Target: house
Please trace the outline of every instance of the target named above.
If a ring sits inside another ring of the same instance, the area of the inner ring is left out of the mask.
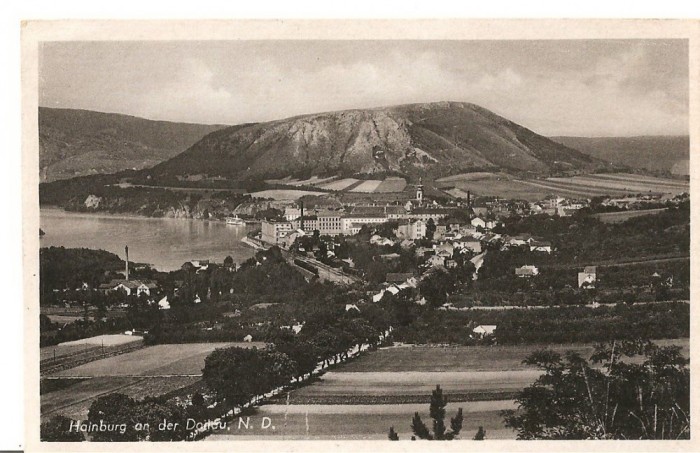
[[[388,283],[396,283],[396,284],[405,282],[413,277],[413,273],[387,273],[385,281]]]
[[[433,255],[428,259],[427,263],[431,266],[435,267],[436,266],[444,266],[445,264],[445,257],[437,255]]]
[[[170,309],[170,304],[167,296],[164,296],[158,303],[158,305],[159,309],[163,310],[167,310]]]
[[[468,223],[464,224],[461,224],[456,232],[464,236],[466,235],[470,235],[475,232],[476,232],[476,227],[472,225],[470,224],[472,223]]]
[[[486,226],[486,221],[479,217],[475,217],[470,222],[472,226],[479,228],[485,228]]]
[[[303,328],[303,324],[301,323],[297,323],[293,325],[287,325],[279,327],[282,329],[291,330],[295,333],[293,334],[298,334],[302,329]]]
[[[472,206],[472,210],[476,216],[484,216],[488,214],[488,207],[484,206]]]
[[[378,245],[383,246],[392,246],[394,245],[394,241],[376,234],[370,238],[370,244]]]
[[[448,230],[448,226],[443,224],[438,224],[434,232],[433,239],[437,239],[436,240],[440,239],[446,234]]]
[[[282,240],[285,237],[292,232],[293,228],[292,222],[286,221],[273,221],[263,220],[261,223],[261,240],[269,244],[278,245]]]
[[[244,342],[249,342],[249,343],[253,341],[253,339],[252,335],[248,334],[243,339]]]
[[[131,281],[125,280],[121,280],[112,290],[118,291],[120,290],[125,292],[127,296],[133,295],[132,293],[136,294],[137,290],[141,285],[141,282],[135,280]]]
[[[578,273],[578,288],[594,288],[596,281],[596,266],[586,266],[583,271]]]
[[[372,301],[375,303],[379,302],[382,298],[384,296],[385,290],[381,290],[380,292],[372,296]]]
[[[400,258],[400,255],[396,253],[391,253],[389,254],[385,254],[379,255],[380,259],[388,261],[395,260]]]
[[[403,249],[407,249],[411,248],[414,244],[414,241],[413,241],[409,239],[405,239],[400,243],[400,247]]]
[[[425,238],[427,227],[427,225],[425,221],[419,219],[414,221],[400,220],[396,235],[400,239],[409,239],[413,240]]]
[[[397,287],[393,285],[391,285],[385,290],[388,292],[389,292],[394,295],[398,294],[400,291],[401,290]]]
[[[548,254],[552,252],[552,247],[551,242],[547,241],[541,241],[533,240],[529,242],[530,252],[543,252]]]
[[[354,310],[359,313],[360,311],[356,304],[346,304],[345,307],[345,311],[347,312],[351,310]]]
[[[528,246],[533,239],[531,235],[526,233],[522,233],[517,235],[510,237],[506,240],[506,244],[511,247]]]
[[[437,247],[437,255],[447,258],[451,258],[453,256],[454,252],[454,247],[452,244],[448,243],[444,243]]]
[[[497,327],[496,325],[479,325],[471,331],[481,337],[484,337],[493,335]]]
[[[521,278],[527,278],[538,275],[539,271],[537,267],[533,265],[524,265],[515,269],[515,275]]]
[[[482,252],[482,249],[481,242],[475,239],[468,239],[461,242],[462,248],[470,251],[477,254]]]
[[[426,247],[417,247],[415,251],[416,255],[417,256],[422,257],[426,255],[433,255],[434,253],[434,249]]]
[[[154,291],[157,289],[157,285],[153,282],[141,282],[141,283],[136,289],[137,293],[137,297],[143,294],[150,296],[152,291]]]

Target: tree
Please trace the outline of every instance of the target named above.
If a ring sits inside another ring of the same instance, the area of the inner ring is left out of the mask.
[[[426,238],[429,240],[433,240],[434,234],[436,230],[436,225],[433,219],[431,218],[430,217],[426,223]]]
[[[450,430],[448,431],[445,425],[444,420],[446,414],[445,407],[447,403],[447,399],[443,395],[442,390],[438,384],[432,393],[430,405],[430,416],[433,420],[433,432],[431,433],[427,426],[423,422],[418,412],[415,413],[411,425],[413,433],[419,438],[427,440],[453,440],[461,432],[463,421],[463,415],[462,408],[458,409],[457,415],[450,420]]]
[[[598,345],[590,360],[594,364],[602,364],[602,369],[593,368],[585,359],[570,351],[563,357],[553,351],[543,350],[532,353],[523,363],[539,367],[544,373],[532,385],[522,390],[516,399],[521,409],[517,413],[511,410],[502,412],[506,425],[517,430],[519,439],[688,439],[690,435],[690,376],[687,359],[680,354],[680,346],[660,347],[652,343],[637,340]],[[626,363],[620,359],[624,356],[643,356],[643,363]]]
[[[448,294],[452,292],[454,288],[454,278],[451,273],[444,271],[436,271],[422,281],[419,287],[420,292],[424,296],[431,306],[438,307],[446,303]]]
[[[203,372],[203,377],[208,387],[212,389],[220,400],[224,400],[233,405],[242,405],[254,398],[289,382],[294,373],[295,364],[286,354],[273,350],[263,350],[232,347],[224,349],[217,349],[206,357]]]
[[[390,427],[388,435],[389,440],[393,441],[397,441],[399,440],[399,436],[398,435],[395,431],[393,426],[391,427]]]
[[[473,440],[477,440],[480,441],[485,439],[486,435],[486,433],[482,426],[479,426],[478,430],[473,439]]]
[[[102,431],[96,431],[91,433],[91,440],[101,442],[122,442],[137,441],[141,439],[139,432],[135,429],[138,421],[135,416],[136,412],[135,409],[137,402],[126,395],[119,393],[113,393],[98,398],[91,404],[88,414],[88,422],[110,426],[120,426],[124,428],[123,430],[119,429]]]
[[[85,440],[83,434],[76,430],[71,430],[71,424],[76,424],[75,420],[59,415],[58,415],[41,424],[40,431],[40,439],[44,442],[81,442]]]

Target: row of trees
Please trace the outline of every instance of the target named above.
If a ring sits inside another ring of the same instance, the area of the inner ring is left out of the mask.
[[[690,334],[690,307],[687,303],[673,302],[659,304],[602,306],[597,308],[575,307],[559,307],[531,310],[524,309],[500,310],[440,311],[413,305],[395,326],[392,336],[395,341],[420,344],[433,343],[474,344],[478,341],[473,338],[472,327],[478,325],[498,325],[493,339],[500,344],[556,344],[578,342],[589,342],[641,338],[653,339],[674,338],[687,338]]]

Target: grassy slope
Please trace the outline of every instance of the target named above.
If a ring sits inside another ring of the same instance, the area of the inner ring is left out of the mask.
[[[139,169],[155,165],[180,153],[209,133],[220,129],[224,126],[155,121],[131,116],[72,109],[58,109],[39,107],[40,168],[46,169],[47,180],[52,180],[97,173],[110,173],[133,168]]]
[[[675,164],[680,161],[687,161],[689,157],[689,136],[641,136],[639,137],[550,137],[554,141],[576,149],[604,161],[627,166],[631,168],[664,171],[670,171]]]

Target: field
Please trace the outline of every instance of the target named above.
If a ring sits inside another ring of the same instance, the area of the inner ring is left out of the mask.
[[[41,395],[41,414],[42,418],[48,417],[59,414],[76,419],[86,419],[89,408],[93,401],[100,396],[115,392],[123,393],[133,398],[141,399],[148,396],[162,395],[196,383],[202,378],[190,376],[179,376],[177,377],[137,378],[129,377],[97,377],[80,381],[76,379],[77,383],[56,391]]]
[[[388,177],[375,189],[374,193],[391,193],[402,192],[406,188],[407,184],[405,179],[396,177]]]
[[[676,194],[689,191],[689,184],[685,180],[667,179],[625,173],[611,174],[601,174],[567,177],[559,177],[543,179],[518,179],[506,174],[479,172],[456,175],[436,180],[437,188],[443,188],[453,196],[464,198],[468,190],[477,195],[495,196],[532,201],[537,201],[549,195],[558,195],[570,198],[588,198],[596,196],[610,196],[629,195],[641,193],[651,193]]]
[[[320,185],[337,179],[337,176],[333,176],[324,178],[319,178],[318,176],[314,176],[308,179],[304,180],[293,179],[289,177],[281,179],[273,179],[265,180],[266,183],[271,184],[287,185],[296,187],[303,186]]]
[[[522,180],[518,180],[509,175],[498,173],[492,173],[480,172],[452,176],[436,180],[436,187],[445,191],[451,195],[460,198],[466,198],[468,190],[472,196],[476,195],[485,196],[495,196],[514,199],[522,199],[530,201],[536,201],[544,198],[553,192],[548,189],[531,185]]]
[[[308,195],[312,195],[316,196],[321,195],[325,195],[327,192],[314,191],[296,190],[292,189],[288,190],[282,189],[273,189],[271,190],[265,190],[257,192],[250,193],[251,196],[255,198],[270,198],[276,200],[296,200],[304,196]]]
[[[359,182],[359,180],[352,178],[345,178],[328,183],[320,184],[319,187],[328,190],[336,191],[340,191],[344,190],[353,185]]]
[[[365,180],[361,184],[349,190],[352,192],[373,193],[378,188],[382,181],[376,180]]]
[[[60,377],[153,376],[178,375],[201,375],[205,357],[215,349],[229,346],[250,347],[263,347],[264,343],[195,343],[193,344],[172,344],[151,346],[132,352],[96,361],[56,373],[52,376]]]
[[[419,412],[425,421],[429,421],[428,411],[430,395],[436,384],[440,384],[448,399],[447,414],[451,417],[459,406],[466,412],[462,438],[471,438],[481,425],[486,430],[488,439],[514,439],[515,433],[504,427],[500,411],[506,409],[516,409],[513,398],[516,392],[533,382],[539,374],[538,370],[523,365],[522,360],[539,346],[417,346],[405,345],[380,349],[327,372],[315,383],[280,396],[255,410],[251,415],[251,429],[238,429],[237,419],[226,428],[215,433],[207,440],[259,439],[385,439],[390,426],[394,427],[402,439],[410,439],[410,423],[414,412]],[[594,347],[585,343],[548,346],[561,353],[571,349],[585,357],[589,357]],[[680,344],[685,355],[689,354],[688,339],[659,341],[663,345]],[[262,417],[270,417],[276,430],[261,430],[258,423]]]
[[[67,347],[84,345],[105,346],[110,346],[121,345],[140,341],[142,338],[139,336],[115,334],[113,335],[101,335],[63,343],[58,346],[61,347]]]
[[[638,210],[630,211],[614,212],[594,214],[593,216],[597,218],[602,222],[607,223],[618,223],[623,222],[629,219],[646,215],[658,214],[659,213],[665,211],[665,208],[659,208],[661,209]]]
[[[403,441],[411,438],[410,422],[415,412],[419,412],[425,422],[429,423],[428,404],[372,405],[279,405],[265,405],[258,408],[251,414],[250,429],[243,429],[236,418],[224,429],[205,439],[212,441],[241,440],[298,440],[309,439],[386,440],[389,427],[393,426]],[[463,433],[462,438],[470,439],[482,425],[486,430],[488,439],[514,439],[512,431],[504,427],[500,411],[506,409],[516,409],[513,401],[449,403],[446,408],[447,417],[452,417],[460,406],[464,413]],[[262,430],[260,426],[262,417],[269,417],[275,429]]]
[[[310,186],[329,191],[363,193],[397,193],[401,192],[405,189],[407,184],[405,179],[400,177],[387,177],[383,179],[367,180],[361,180],[354,178],[346,178],[338,179],[334,177],[319,178],[318,176],[314,176],[305,180],[294,179],[290,178],[266,180],[267,183],[272,184],[283,185],[291,187]],[[296,191],[292,190],[267,190],[252,195],[262,197],[268,197],[278,199],[291,199],[290,195],[296,195]]]
[[[251,347],[264,347],[264,343],[198,343],[194,344],[160,345],[152,346],[127,353],[95,361],[52,374],[47,379],[57,379],[63,381],[62,388],[41,395],[41,411],[42,417],[59,414],[82,419],[86,418],[89,405],[99,396],[118,391],[135,398],[162,395],[200,382],[205,357],[215,349],[228,346]],[[76,384],[70,385],[73,380]]]

